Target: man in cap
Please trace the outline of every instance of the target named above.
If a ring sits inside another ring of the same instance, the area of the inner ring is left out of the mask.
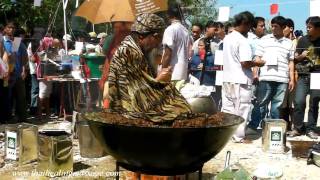
[[[140,114],[145,118],[155,122],[161,122],[171,120],[173,120],[179,116],[191,112],[191,109],[186,101],[171,83],[167,83],[160,80],[155,79],[157,75],[152,70],[150,63],[146,57],[149,52],[160,45],[162,39],[162,35],[165,28],[164,20],[160,17],[154,14],[143,14],[138,16],[136,21],[133,25],[131,34],[124,39],[113,57],[110,66],[110,71],[107,82],[108,86],[104,92],[104,98],[108,98],[110,105],[110,109],[120,112],[128,112],[127,114],[129,118],[133,118]]]

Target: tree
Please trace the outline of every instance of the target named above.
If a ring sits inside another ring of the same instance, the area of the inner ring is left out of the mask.
[[[215,7],[216,3],[216,1],[214,0],[175,0],[173,1],[169,1],[172,2],[181,3],[181,4],[185,19],[190,22],[192,23],[196,23],[207,24],[205,23],[209,20],[215,20],[217,16],[217,11]]]

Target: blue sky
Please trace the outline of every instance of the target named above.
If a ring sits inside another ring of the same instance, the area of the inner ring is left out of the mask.
[[[271,20],[274,16],[270,16],[270,5],[274,3],[279,4],[279,9],[280,15],[285,17],[288,18],[292,18],[295,23],[295,29],[304,30],[302,31],[306,32],[305,24],[305,20],[309,17],[309,0],[217,0],[217,4],[216,7],[227,6],[231,7],[231,13],[230,15],[232,16],[240,12],[245,11],[247,10],[251,12],[256,16],[261,16],[265,18],[266,19]]]

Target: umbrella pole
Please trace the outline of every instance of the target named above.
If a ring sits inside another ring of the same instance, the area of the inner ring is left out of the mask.
[[[65,38],[64,42],[65,52],[67,54],[68,50],[67,43],[67,39],[66,41],[67,37],[67,29],[66,25],[67,27],[66,20],[66,9],[68,2],[68,0],[62,0],[63,2],[63,8],[64,22],[64,30]]]

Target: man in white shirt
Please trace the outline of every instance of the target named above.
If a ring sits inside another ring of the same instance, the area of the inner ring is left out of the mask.
[[[186,80],[187,78],[188,65],[189,53],[189,49],[192,43],[192,38],[187,29],[183,26],[181,22],[182,16],[180,8],[178,5],[171,5],[168,10],[168,15],[171,25],[167,27],[164,33],[162,43],[164,47],[164,53],[162,59],[162,69],[163,71],[168,68],[171,69],[172,67],[172,73],[171,80],[175,81],[182,80]]]
[[[246,123],[250,109],[251,101],[252,72],[251,68],[257,66],[261,67],[266,63],[262,60],[252,60],[252,53],[251,48],[247,39],[247,34],[251,28],[254,20],[254,16],[250,12],[246,11],[238,14],[234,16],[235,27],[232,33],[229,34],[225,37],[223,47],[224,67],[223,72],[224,74],[222,90],[222,112],[231,113],[240,116],[245,120],[239,127],[233,137],[236,142],[243,142],[245,135],[245,131]]]
[[[257,101],[252,112],[251,121],[248,126],[253,129],[256,129],[260,122],[266,115],[268,111],[266,107],[271,101],[270,117],[273,119],[280,119],[280,108],[283,103],[287,87],[291,92],[294,88],[294,52],[292,40],[285,37],[283,31],[286,26],[286,19],[281,16],[277,16],[272,19],[271,23],[272,29],[272,34],[267,35],[262,38],[256,48],[255,54],[257,59],[262,59],[266,61],[266,65],[264,67],[260,68],[259,83],[257,87]]]

